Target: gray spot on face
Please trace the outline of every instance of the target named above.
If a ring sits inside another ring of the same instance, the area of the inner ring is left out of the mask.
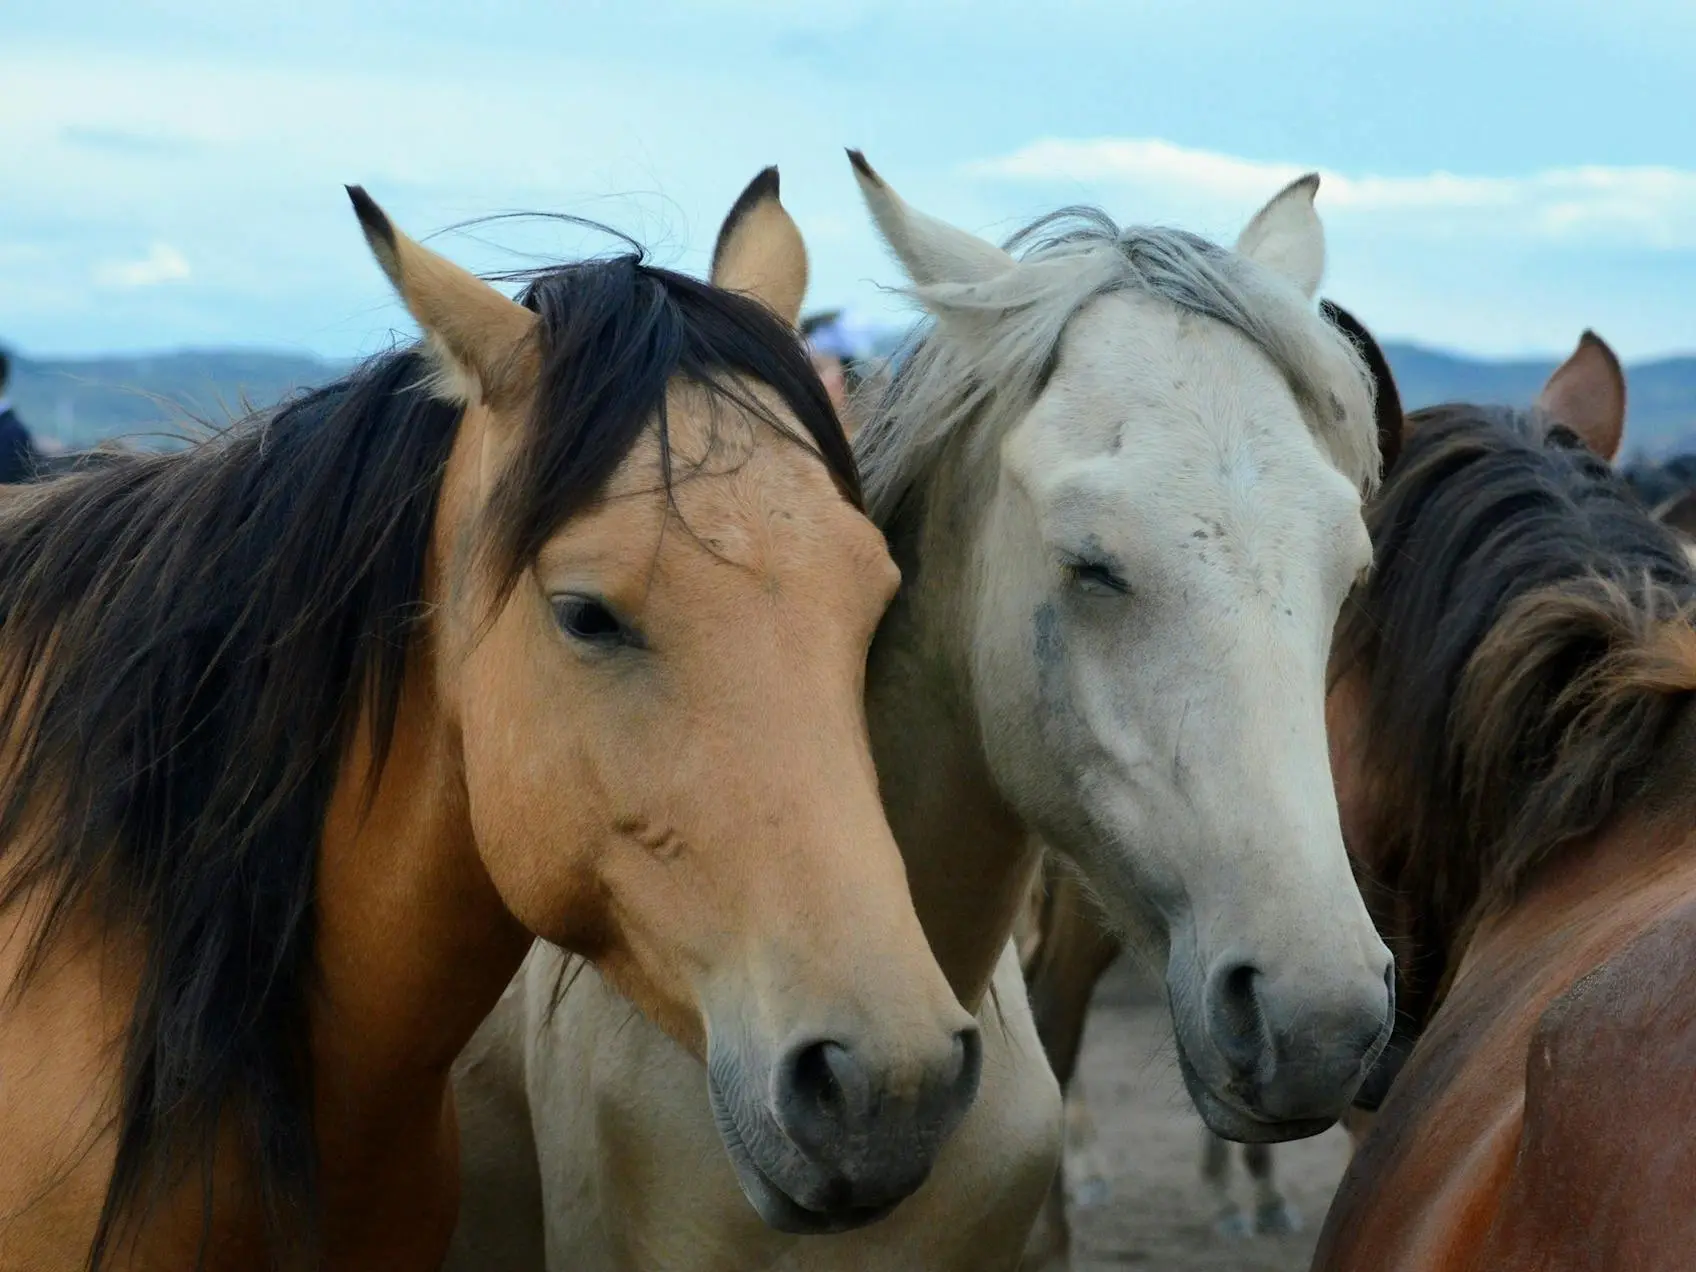
[[[1058,612],[1052,602],[1043,602],[1033,614],[1034,652],[1043,679],[1045,698],[1047,694],[1047,683],[1051,674],[1056,674],[1064,660],[1064,644]]]
[[[1033,648],[1037,674],[1037,695],[1040,706],[1039,729],[1046,742],[1058,754],[1068,754],[1075,742],[1074,735],[1078,727],[1077,710],[1073,698],[1061,615],[1053,602],[1043,602],[1037,606],[1032,616]]]

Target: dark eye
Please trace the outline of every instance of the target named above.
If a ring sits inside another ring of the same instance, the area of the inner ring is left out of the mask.
[[[576,640],[596,646],[606,646],[635,643],[629,630],[604,603],[592,597],[569,594],[553,598],[552,605],[557,624],[564,633]]]
[[[1096,595],[1123,595],[1131,591],[1128,582],[1110,567],[1100,562],[1084,561],[1073,561],[1067,567],[1073,583],[1079,590]]]

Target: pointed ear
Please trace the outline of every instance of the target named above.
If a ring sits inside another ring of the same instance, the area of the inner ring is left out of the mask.
[[[1314,206],[1314,199],[1320,184],[1319,173],[1310,173],[1293,182],[1272,198],[1252,219],[1240,235],[1235,246],[1237,252],[1287,279],[1309,298],[1316,295],[1325,267],[1325,244],[1323,228]]]
[[[521,396],[534,381],[536,315],[472,274],[422,246],[397,230],[384,212],[359,185],[346,188],[373,255],[421,329],[438,365],[437,392],[454,400],[495,405]]]
[[[1696,490],[1687,490],[1668,499],[1655,509],[1652,514],[1656,520],[1676,530],[1687,538],[1696,538]]]
[[[1014,258],[991,243],[911,208],[884,182],[858,150],[847,152],[863,197],[879,232],[914,284],[921,287],[936,284],[969,284],[995,278],[1018,266]]]
[[[1388,360],[1373,336],[1351,313],[1329,299],[1321,302],[1321,314],[1353,341],[1374,381],[1375,414],[1383,472],[1387,476],[1399,455],[1405,431],[1405,414]]]
[[[1591,330],[1584,331],[1573,354],[1551,375],[1538,397],[1536,405],[1574,433],[1597,455],[1610,463],[1617,456],[1623,437],[1626,407],[1626,385],[1621,365],[1610,347]]]
[[[745,293],[760,301],[792,327],[796,325],[807,286],[809,269],[806,249],[798,228],[780,201],[778,168],[771,166],[759,173],[738,197],[722,225],[713,252],[710,282],[724,289]]]

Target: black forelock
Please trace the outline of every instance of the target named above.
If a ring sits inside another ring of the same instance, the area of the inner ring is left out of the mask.
[[[855,508],[863,507],[857,468],[839,419],[796,333],[758,301],[626,256],[551,269],[530,279],[520,301],[539,314],[544,364],[517,461],[510,465],[491,497],[486,526],[496,573],[508,586],[566,519],[595,496],[645,429],[657,422],[666,482],[672,480],[666,402],[667,387],[679,379],[700,386],[816,451]],[[770,388],[803,430],[798,435],[747,390],[750,381]]]

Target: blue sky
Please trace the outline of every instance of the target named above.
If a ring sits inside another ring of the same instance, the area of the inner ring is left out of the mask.
[[[841,147],[857,145],[911,202],[995,238],[1065,202],[1098,202],[1123,221],[1178,223],[1227,240],[1288,177],[1317,168],[1332,257],[1325,289],[1382,333],[1492,355],[1565,351],[1588,324],[1631,358],[1696,348],[1696,8],[1689,0],[1522,0],[1113,2],[664,0],[445,3],[329,0],[68,0],[7,15],[0,74],[0,340],[29,354],[57,354],[237,344],[345,355],[371,351],[408,326],[365,251],[340,186],[359,181],[416,237],[505,210],[570,211],[633,231],[662,263],[700,270],[728,202],[760,166],[775,162],[815,260],[812,301],[898,315],[894,271],[869,231]],[[498,268],[605,246],[552,225],[499,223],[431,240],[473,268]]]

